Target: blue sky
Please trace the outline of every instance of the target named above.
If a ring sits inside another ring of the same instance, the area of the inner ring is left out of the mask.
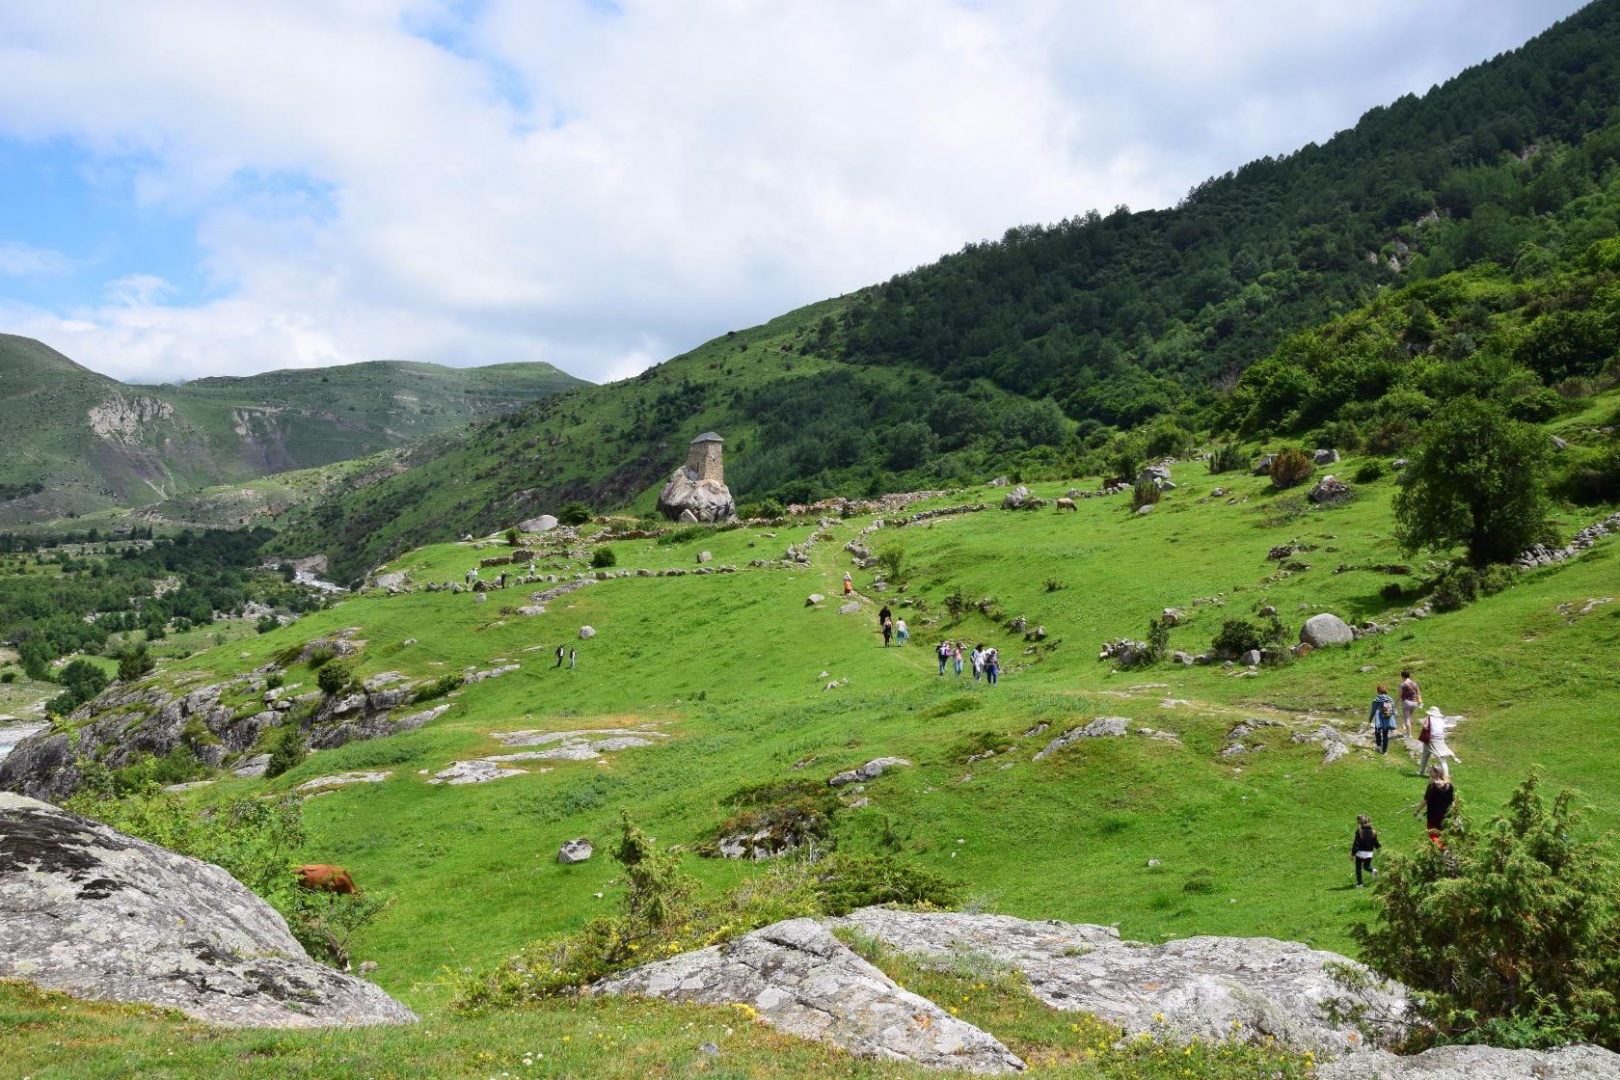
[[[696,0],[679,5],[579,0],[297,0],[230,6],[195,0],[0,5],[0,331],[37,336],[95,370],[136,382],[389,358],[468,364],[544,359],[594,380],[626,376],[717,334],[889,276],[1018,223],[1055,220],[1093,208],[1166,206],[1205,177],[1333,135],[1371,107],[1428,87],[1530,37],[1580,6],[1568,0],[1325,0],[1141,0],[1131,5],[1030,0],[820,0],[815,4]]]

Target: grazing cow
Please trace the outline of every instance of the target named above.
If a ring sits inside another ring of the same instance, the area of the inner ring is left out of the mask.
[[[1073,511],[1077,511],[1076,501],[1073,498],[1061,497],[1056,500],[1056,511],[1061,512],[1065,510]]]
[[[298,879],[298,887],[313,891],[324,891],[348,895],[358,894],[358,889],[345,869],[339,866],[327,864],[312,864],[296,868],[294,872]]]

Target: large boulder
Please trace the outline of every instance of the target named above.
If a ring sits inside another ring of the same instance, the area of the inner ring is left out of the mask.
[[[1005,916],[917,913],[866,907],[839,921],[908,955],[946,962],[963,955],[976,955],[1023,972],[1032,994],[1051,1008],[1088,1012],[1124,1027],[1127,1034],[1150,1033],[1180,1040],[1271,1039],[1291,1049],[1326,1055],[1364,1050],[1367,1040],[1350,1024],[1336,1018],[1331,1002],[1364,1007],[1369,1015],[1387,1019],[1379,1035],[1393,1042],[1401,1036],[1409,1005],[1404,988],[1369,977],[1367,985],[1352,991],[1336,982],[1331,971],[1340,965],[1364,975],[1367,969],[1337,954],[1266,938],[1193,937],[1156,946],[1119,942],[1112,928],[1049,922],[1034,923]]]
[[[531,534],[547,532],[558,527],[559,521],[554,515],[544,514],[537,517],[525,520],[519,523],[517,527],[520,532]]]
[[[659,512],[670,521],[721,523],[735,519],[736,515],[732,494],[724,483],[711,479],[701,479],[696,471],[683,464],[674,470],[670,479],[660,493],[657,504]]]
[[[1351,627],[1342,619],[1336,615],[1324,612],[1313,616],[1305,622],[1300,631],[1300,641],[1315,648],[1348,644],[1354,640],[1354,634]]]
[[[197,1019],[236,1027],[310,1027],[413,1022],[416,1015],[375,986],[312,961],[301,948],[278,913],[219,867],[185,857],[30,798],[0,792],[0,974],[85,998],[144,1003],[175,1009]]]
[[[1347,484],[1333,476],[1324,476],[1308,493],[1307,498],[1313,503],[1319,505],[1329,505],[1350,499],[1353,493],[1352,488]]]
[[[855,1055],[977,1073],[1002,1073],[1023,1070],[1025,1064],[990,1034],[954,1017],[930,1000],[905,990],[810,919],[794,919],[768,926],[727,943],[650,964],[594,985],[600,994],[631,994],[697,1004],[746,1006],[778,1031],[839,1046]]]

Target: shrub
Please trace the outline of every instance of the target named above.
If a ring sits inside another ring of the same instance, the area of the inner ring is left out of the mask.
[[[1305,483],[1314,475],[1315,465],[1311,458],[1298,449],[1286,448],[1275,455],[1271,464],[1270,477],[1273,486],[1279,489],[1287,489]]]
[[[441,676],[426,686],[415,691],[412,698],[413,704],[425,702],[445,695],[458,688],[462,682],[460,674],[450,673]]]
[[[308,752],[301,727],[295,723],[285,723],[277,733],[271,747],[270,759],[264,774],[266,778],[273,778],[281,775],[302,763]]]
[[[1480,591],[1487,596],[1492,596],[1516,584],[1519,572],[1515,567],[1504,564],[1492,564],[1480,576]]]
[[[266,615],[259,619],[256,624],[256,629],[257,633],[262,634],[268,633],[279,628],[280,624],[279,620],[273,615]]]
[[[1376,460],[1369,460],[1360,465],[1355,473],[1353,478],[1356,483],[1365,484],[1372,483],[1382,478],[1385,473],[1383,464]]]
[[[1481,582],[1480,575],[1470,567],[1460,566],[1449,569],[1437,579],[1431,599],[1436,610],[1445,612],[1457,610],[1476,599],[1480,592]]]
[[[557,513],[558,522],[564,525],[575,526],[586,524],[591,518],[591,509],[581,501],[571,501],[564,504]]]
[[[345,691],[354,682],[354,664],[349,661],[332,661],[321,666],[317,675],[317,684],[321,691],[329,696],[335,696]]]
[[[1162,493],[1155,483],[1150,479],[1144,479],[1137,482],[1133,488],[1132,501],[1132,509],[1138,509],[1143,506],[1156,504],[1162,499]]]
[[[617,566],[617,559],[615,551],[610,547],[603,546],[596,549],[593,554],[591,562],[592,567],[599,569]]]
[[[16,671],[9,670],[0,674],[0,684],[11,684],[15,682],[17,675]]]
[[[519,546],[522,536],[519,530],[515,527],[511,527],[506,530],[504,537],[508,546],[515,547]]]
[[[1251,465],[1251,457],[1239,444],[1229,443],[1217,448],[1208,460],[1208,468],[1211,475],[1237,471],[1247,471]]]
[[[118,658],[118,680],[122,682],[132,682],[155,669],[155,660],[150,656],[144,643],[120,654]]]
[[[1211,653],[1223,658],[1235,658],[1249,651],[1271,648],[1285,654],[1288,636],[1287,629],[1278,617],[1274,615],[1262,623],[1242,618],[1227,620],[1211,641]]]
[[[284,674],[280,671],[272,671],[267,674],[265,681],[266,689],[271,690],[279,688],[284,685]]]
[[[1389,855],[1374,890],[1376,922],[1352,928],[1364,959],[1376,970],[1421,992],[1419,1006],[1437,1040],[1543,1045],[1583,1038],[1615,1049],[1620,1041],[1620,909],[1620,879],[1605,843],[1577,839],[1582,812],[1570,790],[1561,791],[1549,806],[1539,794],[1539,775],[1534,769],[1509,800],[1508,809],[1476,832],[1462,816],[1454,816],[1443,849],[1424,840],[1412,853]]]
[[[885,580],[892,584],[898,584],[903,583],[906,566],[905,550],[897,545],[885,549],[877,554],[877,563],[884,576]]]
[[[1387,602],[1400,602],[1404,596],[1403,586],[1398,582],[1388,582],[1380,590],[1380,597]]]

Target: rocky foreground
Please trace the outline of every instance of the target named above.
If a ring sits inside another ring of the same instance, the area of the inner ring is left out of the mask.
[[[1019,971],[1035,997],[1054,1009],[1092,1013],[1121,1026],[1128,1035],[1143,1033],[1174,1041],[1240,1038],[1271,1041],[1329,1062],[1319,1069],[1320,1080],[1620,1080],[1620,1056],[1593,1046],[1574,1046],[1547,1053],[1478,1047],[1447,1047],[1404,1058],[1381,1049],[1404,1033],[1411,1007],[1405,987],[1371,977],[1364,967],[1339,955],[1273,939],[1198,937],[1155,946],[1121,940],[1111,927],[1027,921],[1006,916],[907,912],[870,908],[833,920],[794,919],[767,927],[727,943],[653,963],[596,984],[596,993],[637,995],[702,1004],[745,1006],[782,1031],[831,1043],[863,1056],[984,1074],[1019,1072],[1027,1066],[992,1034],[961,1021],[933,1002],[903,989],[839,939],[854,936],[925,962]],[[1352,988],[1333,976],[1336,969],[1363,976]],[[1343,1019],[1348,1010],[1363,1017],[1360,1028]]]
[[[18,978],[83,998],[152,1004],[177,1009],[193,1018],[231,1026],[292,1028],[413,1022],[417,1016],[376,986],[311,960],[289,931],[281,915],[220,868],[177,854],[30,798],[0,792],[0,977]]]

